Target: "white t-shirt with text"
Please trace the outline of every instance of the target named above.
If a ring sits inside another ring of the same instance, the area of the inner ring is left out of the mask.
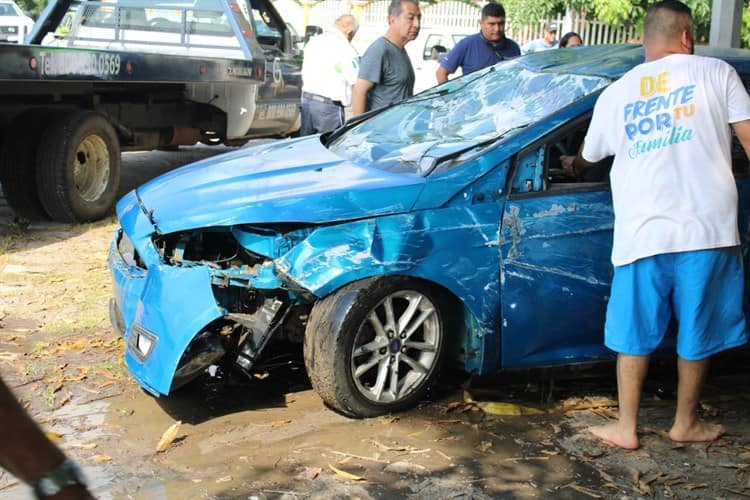
[[[626,265],[639,259],[659,254],[734,246],[739,244],[737,221],[737,192],[731,165],[731,132],[729,124],[750,119],[750,98],[735,70],[729,64],[717,59],[692,55],[675,54],[635,67],[606,89],[598,99],[585,140],[582,156],[586,161],[595,162],[614,154],[615,158],[610,175],[615,218],[612,261],[615,266]]]

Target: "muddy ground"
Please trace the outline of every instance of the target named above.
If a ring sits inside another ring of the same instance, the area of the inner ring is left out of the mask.
[[[730,433],[713,444],[674,445],[666,436],[674,401],[675,373],[672,360],[654,361],[643,401],[641,450],[627,452],[604,445],[588,437],[585,427],[613,418],[617,412],[611,400],[616,389],[612,365],[510,373],[475,380],[456,372],[446,373],[429,401],[409,412],[366,420],[350,420],[327,409],[308,385],[299,348],[275,351],[253,380],[205,377],[166,399],[155,399],[141,391],[128,376],[123,364],[123,342],[110,329],[107,308],[111,288],[106,262],[107,249],[116,225],[113,219],[86,225],[38,224],[18,225],[0,200],[0,373],[53,439],[82,465],[98,498],[528,498],[750,498],[750,356],[747,351],[723,355],[715,361],[702,404],[703,418],[725,423]],[[124,160],[124,191],[165,170],[216,151],[190,148],[176,152],[127,153]],[[0,498],[29,498],[29,490],[9,474],[0,472]],[[164,452],[156,452],[161,436],[180,421]],[[466,403],[466,392],[478,403]]]

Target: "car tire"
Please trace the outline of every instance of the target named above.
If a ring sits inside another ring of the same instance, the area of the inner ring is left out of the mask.
[[[44,209],[39,197],[37,187],[36,164],[37,152],[43,130],[47,126],[50,114],[49,110],[40,109],[27,111],[16,117],[8,127],[4,136],[2,149],[0,153],[0,183],[7,202],[17,216],[31,221],[48,220],[49,216]]]
[[[423,398],[438,377],[442,363],[446,332],[443,312],[446,302],[441,292],[425,283],[405,277],[384,276],[356,282],[345,287],[316,303],[312,309],[305,333],[304,352],[305,365],[313,387],[329,407],[350,417],[371,417],[410,408]],[[389,308],[393,319],[388,319]]]
[[[111,213],[120,187],[120,150],[118,138],[113,128],[103,115],[89,111],[77,110],[57,116],[42,136],[41,142],[44,146],[37,156],[37,180],[39,197],[46,211],[52,219],[62,222],[81,222],[97,220]]]

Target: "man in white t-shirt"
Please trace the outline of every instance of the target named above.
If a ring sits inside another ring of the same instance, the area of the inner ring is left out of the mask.
[[[573,161],[576,174],[607,156],[616,155],[610,175],[615,218],[612,260],[615,267],[605,327],[605,345],[618,352],[617,373],[618,379],[619,421],[589,429],[601,439],[627,449],[638,448],[637,421],[642,387],[648,368],[650,354],[659,346],[673,314],[679,324],[677,343],[679,385],[675,419],[668,436],[676,442],[714,441],[725,431],[721,425],[699,421],[695,412],[711,355],[746,343],[748,339],[742,307],[743,275],[737,221],[737,192],[731,166],[731,126],[750,157],[750,98],[735,70],[723,61],[693,55],[693,26],[689,7],[675,0],[655,3],[648,9],[644,29],[646,62],[632,69],[603,92],[597,101],[581,154]]]
[[[345,118],[345,108],[351,104],[352,87],[356,81],[359,69],[359,56],[356,50],[350,43],[358,29],[358,23],[352,15],[346,14],[336,19],[333,29],[311,38],[305,47],[302,71],[303,86],[302,91],[301,122],[300,134],[302,136],[331,131],[341,126]]]

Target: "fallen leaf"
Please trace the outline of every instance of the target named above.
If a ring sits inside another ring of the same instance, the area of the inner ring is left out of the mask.
[[[686,484],[682,487],[690,491],[697,489],[707,488],[709,484],[705,483],[688,483],[690,484]]]
[[[216,481],[214,482],[219,483],[228,482],[232,480],[232,476],[230,474],[229,476],[226,476],[216,479]]]
[[[663,430],[658,430],[647,427],[643,429],[643,433],[646,434],[652,434],[657,435],[667,440],[671,440],[667,431]]]
[[[740,496],[745,497],[750,497],[750,494],[749,494],[745,492],[733,489],[726,487],[722,487],[721,490],[724,491]]]
[[[364,478],[339,469],[335,467],[331,464],[329,462],[328,466],[333,472],[340,476],[350,480],[357,481],[362,481]]]
[[[632,475],[632,480],[634,485],[637,486],[640,481],[641,476],[641,472],[638,470],[633,470]]]
[[[91,461],[100,463],[103,462],[108,462],[112,460],[112,459],[113,458],[108,455],[104,454],[98,454],[91,457],[90,458]]]
[[[383,444],[373,439],[369,439],[369,441],[377,447],[384,450],[391,451],[406,451],[411,448],[404,446],[391,446]]]
[[[608,398],[594,399],[569,398],[562,403],[561,408],[564,411],[569,411],[591,409],[599,409],[603,408],[618,407],[618,402]]]
[[[62,434],[52,431],[47,431],[46,433],[45,431],[45,436],[51,441],[55,443],[59,443],[62,439]]]
[[[315,479],[316,478],[321,474],[322,470],[320,467],[315,467],[311,468],[306,469],[306,477],[311,480]]]
[[[591,490],[575,483],[570,483],[564,486],[565,487],[570,488],[575,490],[588,496],[594,498],[602,498],[602,496]]]
[[[100,370],[96,373],[106,378],[108,378],[114,380],[121,380],[121,377],[118,376],[112,373],[111,371],[107,370]]]
[[[418,464],[413,463],[404,461],[395,462],[386,466],[384,469],[385,472],[390,472],[400,474],[429,474],[430,470],[425,467]]]
[[[102,389],[115,384],[117,382],[110,380],[102,383],[98,386],[101,390]]]
[[[88,443],[84,444],[80,443],[72,443],[68,445],[67,444],[67,448],[78,449],[82,449],[87,450],[92,449],[97,447],[97,443]]]
[[[616,482],[613,476],[603,470],[599,469],[596,469],[599,474],[603,480],[609,483],[616,483]]]
[[[477,447],[478,450],[485,453],[490,452],[493,445],[492,441],[481,441],[479,445]]]
[[[608,420],[618,420],[619,416],[618,412],[606,407],[600,408],[591,408],[591,412],[604,418]]]
[[[72,394],[68,391],[65,396],[57,403],[56,408],[60,408],[70,401]]]
[[[182,422],[178,421],[173,424],[164,432],[159,441],[156,448],[156,452],[164,452],[167,448],[174,440],[177,436]]]
[[[463,402],[452,402],[447,405],[446,413],[449,413],[459,408],[461,408],[466,404]]]
[[[471,395],[468,391],[464,391],[464,401],[467,403],[471,403],[482,410],[487,414],[503,416],[511,416],[532,415],[543,414],[547,412],[539,409],[507,402],[491,401],[474,401]]]
[[[278,420],[271,422],[271,426],[276,427],[284,425],[292,422],[293,421],[289,419],[285,419],[283,420]]]

